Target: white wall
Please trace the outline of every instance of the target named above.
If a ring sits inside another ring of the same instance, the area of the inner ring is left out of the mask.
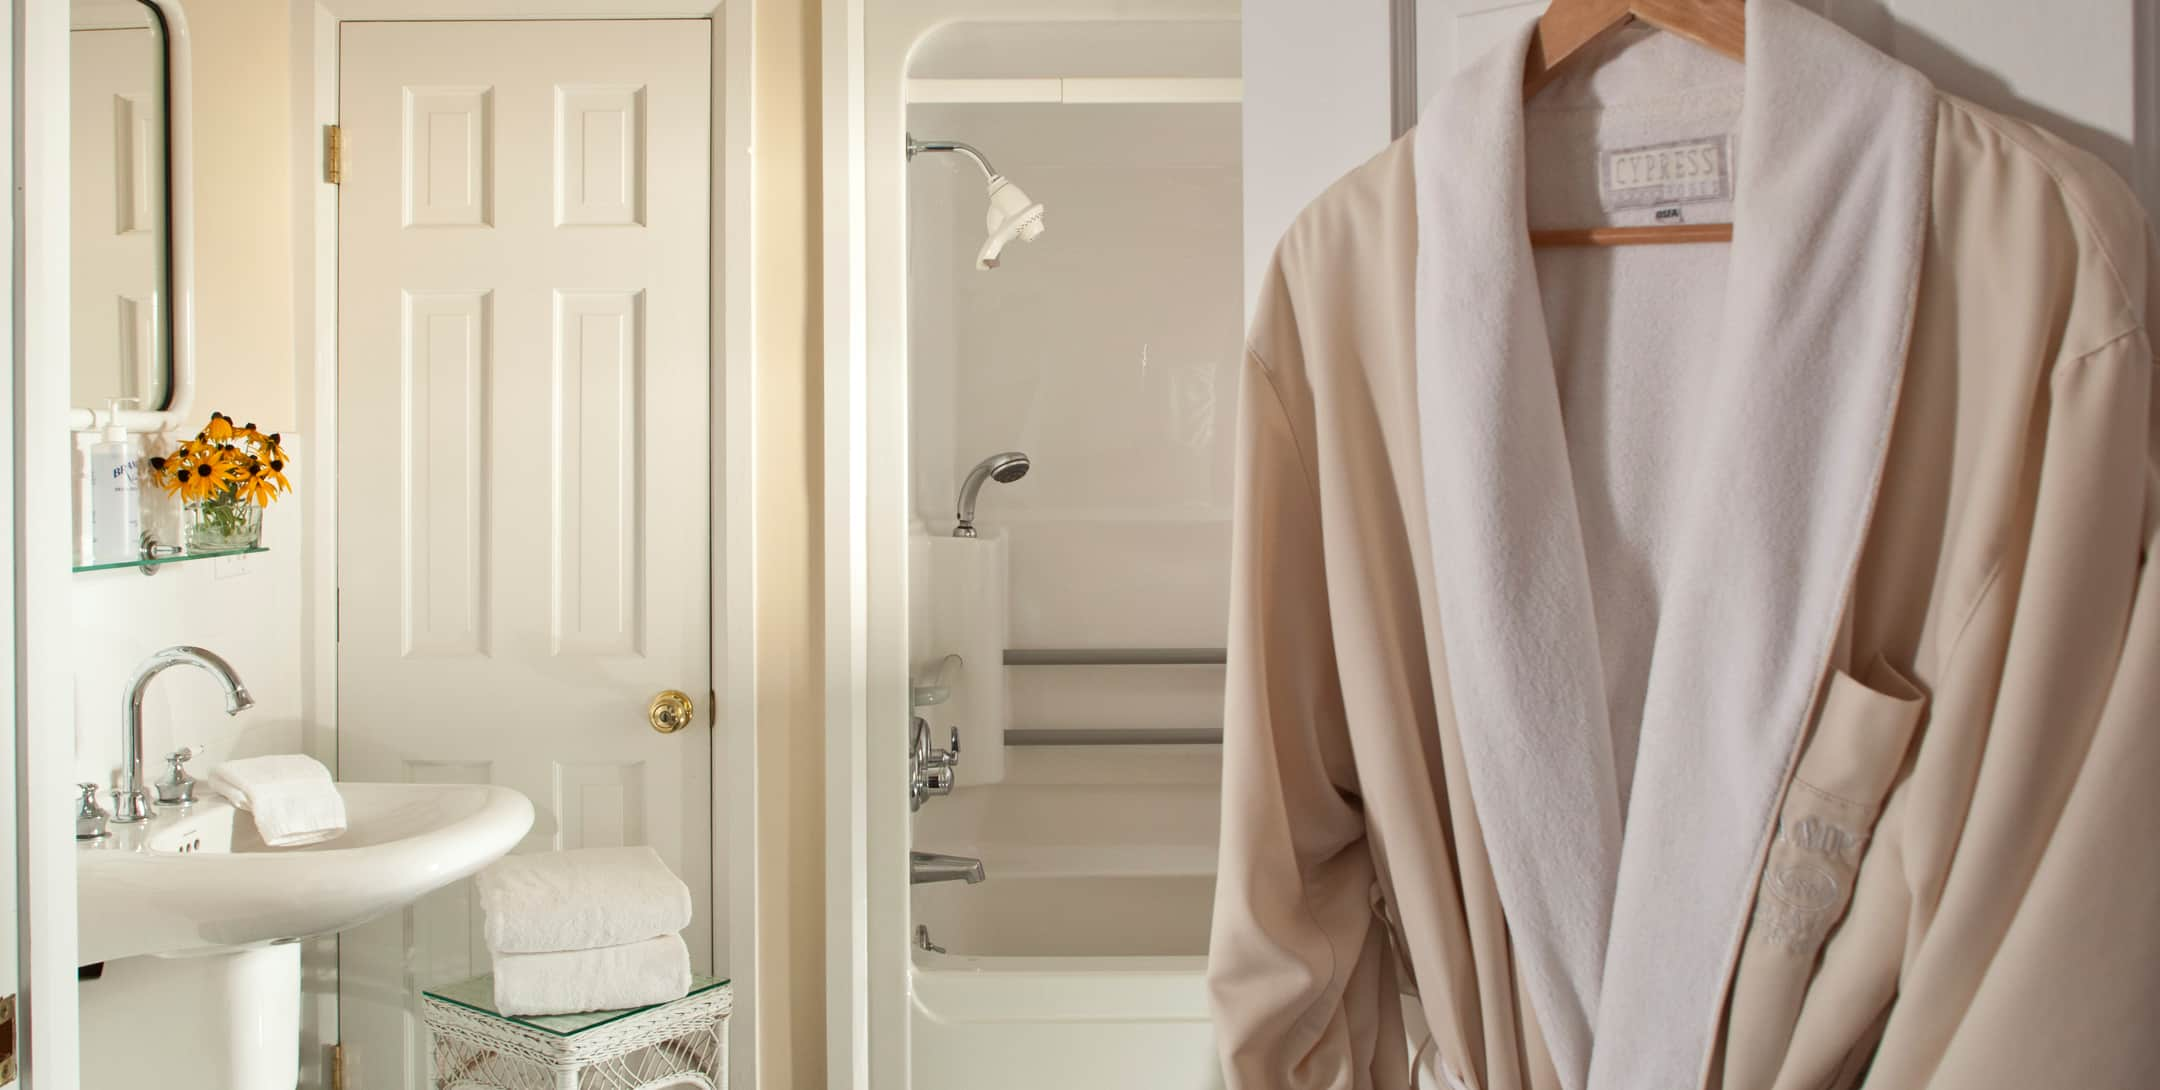
[[[75,757],[69,780],[113,784],[119,761],[119,704],[126,677],[146,654],[174,643],[197,643],[228,658],[257,699],[256,708],[228,719],[214,682],[197,670],[170,671],[151,685],[144,713],[146,751],[153,759],[181,746],[206,745],[208,756],[193,766],[199,776],[227,757],[300,750],[301,574],[306,545],[303,517],[311,463],[294,402],[293,320],[287,6],[277,0],[183,0],[194,75],[196,415],[205,419],[214,408],[282,433],[295,457],[294,488],[266,517],[266,555],[178,564],[148,579],[132,569],[98,573],[38,572],[69,600],[65,694]],[[164,540],[176,537],[177,517],[163,497],[144,497],[165,512]],[[146,450],[170,445],[149,436]]]
[[[2137,185],[2148,211],[2160,205],[2160,39],[2160,7],[2149,0],[2079,0],[2073,3],[2036,4],[2009,0],[1820,0],[1815,5],[1852,31],[1928,75],[1940,88],[1993,109],[2034,122],[2095,153]]]
[[[1391,138],[1391,25],[1389,0],[1343,0],[1318,5],[1307,0],[1243,0],[1242,15],[1244,89],[1244,284],[1248,309],[1279,238],[1301,209],[1336,179],[1386,146]]]
[[[134,568],[70,575],[72,603],[69,656],[76,781],[114,785],[120,762],[120,708],[124,686],[135,665],[154,651],[178,643],[198,644],[225,657],[256,699],[256,706],[234,718],[225,715],[222,691],[204,671],[181,667],[161,674],[147,689],[143,715],[145,750],[153,776],[162,768],[162,755],[182,747],[200,747],[205,754],[190,766],[198,778],[227,758],[300,751],[300,564],[303,552],[298,502],[289,496],[266,512],[264,541],[270,552],[239,557],[197,560],[169,566],[147,579]]]

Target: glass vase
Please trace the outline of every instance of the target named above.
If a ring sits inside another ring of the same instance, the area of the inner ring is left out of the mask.
[[[255,547],[260,543],[262,524],[262,507],[230,494],[186,503],[185,547],[189,554],[201,554],[238,551]]]

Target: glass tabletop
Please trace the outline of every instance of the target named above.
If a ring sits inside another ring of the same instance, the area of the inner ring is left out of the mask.
[[[667,1004],[655,1004],[628,1009],[541,1016],[516,1016],[502,1014],[493,1007],[493,974],[485,975],[425,990],[427,996],[453,1005],[556,1036],[567,1037],[622,1020]],[[691,987],[685,998],[697,996],[730,983],[729,979],[694,975]]]

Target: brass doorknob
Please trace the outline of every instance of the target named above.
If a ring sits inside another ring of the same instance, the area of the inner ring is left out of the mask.
[[[652,700],[648,709],[649,722],[655,731],[665,734],[680,731],[692,723],[696,707],[690,696],[678,690],[666,690],[657,694]]]

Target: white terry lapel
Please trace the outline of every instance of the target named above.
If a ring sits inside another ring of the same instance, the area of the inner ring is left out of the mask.
[[[1722,341],[1728,364],[1708,402],[1721,408],[1704,437],[1667,585],[1673,586],[1656,642],[1589,1085],[1600,1090],[1664,1090],[1701,1085],[1777,803],[1824,673],[1872,511],[1908,348],[1929,210],[1936,97],[1927,80],[1788,0],[1749,0],[1733,251]]]
[[[1583,1090],[1620,857],[1622,823],[1590,581],[1550,347],[1529,241],[1525,203],[1522,83],[1526,31],[1444,86],[1420,121],[1413,151],[1419,233],[1415,326],[1421,442],[1441,631],[1466,766],[1521,974],[1564,1087]]]
[[[1786,0],[1750,0],[1733,242],[1717,386],[1700,399],[1716,416],[1696,422],[1694,458],[1669,546],[1655,559],[1665,589],[1623,842],[1588,570],[1524,209],[1522,71],[1527,31],[1441,88],[1414,138],[1420,253],[1416,291],[1419,408],[1438,609],[1466,764],[1521,973],[1562,1084],[1570,1090],[1675,1090],[1702,1082],[1777,799],[1822,677],[1869,518],[1903,369],[1926,224],[1935,99],[1924,79]]]

